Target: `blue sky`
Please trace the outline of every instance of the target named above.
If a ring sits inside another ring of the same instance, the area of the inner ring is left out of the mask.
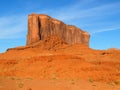
[[[50,16],[58,19],[63,21],[67,24],[75,25],[76,26],[90,33],[91,34],[90,43],[90,47],[96,49],[105,49],[114,47],[116,48],[120,48],[120,0],[1,0],[0,3],[0,52],[4,52],[7,48],[10,48],[18,46],[22,46],[26,44],[27,24],[27,20],[28,14],[34,13],[38,13],[40,14],[42,13],[50,15]]]

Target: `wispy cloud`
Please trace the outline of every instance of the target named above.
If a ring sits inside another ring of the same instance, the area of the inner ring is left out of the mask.
[[[78,19],[82,18],[91,17],[104,16],[105,18],[105,15],[111,15],[116,13],[120,13],[120,9],[119,11],[120,7],[119,8],[120,3],[119,2],[117,3],[110,3],[106,4],[98,5],[94,7],[87,8],[85,7],[89,7],[90,4],[95,2],[93,1],[95,0],[92,0],[86,3],[84,2],[78,2],[77,4],[70,6],[66,8],[64,8],[64,7],[59,10],[55,12],[55,15],[57,15],[57,17],[55,17],[65,21],[68,20]]]
[[[93,32],[91,32],[91,35],[98,34],[96,33],[101,33],[109,31],[119,30],[120,32],[120,27],[112,27],[114,28],[110,27],[112,28],[108,28],[97,30]]]
[[[26,23],[27,25],[26,19],[28,19],[24,16],[26,15],[14,15],[16,16],[12,16],[0,17],[0,22],[1,20],[0,25],[0,33],[1,31],[0,35],[0,39],[10,39],[11,37],[11,39],[15,38],[20,37],[21,33],[20,35],[21,32],[26,32],[27,27]]]

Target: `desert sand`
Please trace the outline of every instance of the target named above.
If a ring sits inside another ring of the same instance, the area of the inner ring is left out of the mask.
[[[43,42],[40,42],[36,45],[34,45],[30,47],[18,47],[13,49],[9,49],[7,52],[0,54],[0,90],[120,90],[120,50],[115,49],[103,50],[96,50],[92,49],[85,45],[81,44],[77,44],[71,45],[58,43],[55,47],[51,46],[51,42],[46,42],[48,43],[43,45]]]

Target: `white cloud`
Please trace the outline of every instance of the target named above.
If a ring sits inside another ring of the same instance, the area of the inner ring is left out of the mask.
[[[19,34],[20,33],[25,32],[27,28],[26,24],[27,24],[26,20],[27,22],[27,18],[23,15],[15,15],[17,16],[12,16],[0,17],[0,22],[1,20],[0,25],[0,39],[7,39],[20,37]]]
[[[55,12],[55,15],[58,17],[55,17],[65,21],[68,20],[78,19],[83,18],[90,17],[93,16],[91,17],[98,16],[102,16],[109,15],[117,13],[120,13],[119,8],[120,10],[119,4],[120,6],[120,3],[113,3],[102,5],[97,6],[87,9],[89,8],[85,8],[90,6],[89,5],[90,4],[93,2],[94,2],[94,0],[91,0],[91,3],[90,1],[86,3],[88,4],[84,3],[86,2],[80,2],[82,3],[79,2],[75,5],[70,6],[65,8],[66,7],[64,7],[59,10]],[[89,6],[85,6],[87,5],[88,5]]]
[[[93,32],[91,32],[91,35],[98,34],[96,33],[101,33],[109,31],[119,30],[120,32],[120,27],[111,27],[109,28],[108,28],[97,30]]]

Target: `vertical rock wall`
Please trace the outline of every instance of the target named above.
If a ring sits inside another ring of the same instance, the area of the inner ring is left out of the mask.
[[[52,35],[56,35],[62,39],[64,41],[69,44],[73,44],[80,43],[87,45],[89,45],[89,40],[90,36],[89,33],[86,32],[74,26],[64,24],[63,22],[56,19],[50,17],[50,16],[42,14],[31,14],[30,16],[29,14],[28,21],[28,28],[27,41],[27,45],[30,45],[34,43],[40,41],[38,40],[43,40],[49,36]]]

